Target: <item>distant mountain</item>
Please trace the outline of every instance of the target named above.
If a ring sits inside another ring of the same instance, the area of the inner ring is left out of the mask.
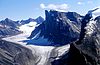
[[[39,17],[34,20],[38,23],[36,24],[38,24],[42,23],[44,20],[40,15]]]
[[[35,19],[29,18],[30,19],[18,21],[19,24],[21,25],[28,24],[30,22],[35,22]]]
[[[15,35],[21,33],[18,29],[17,26],[19,25],[15,22],[17,21],[13,21],[7,18],[4,20],[0,21],[0,38],[4,37],[9,36]]]
[[[45,13],[46,17],[46,20],[37,27],[36,28],[31,34],[29,38],[33,38],[36,34],[39,34],[38,38],[39,37],[43,37],[49,41],[54,44],[59,44],[64,45],[62,44],[67,44],[72,41],[76,41],[74,40],[78,39],[79,35],[81,22],[80,21],[82,18],[82,16],[74,12],[70,12],[64,13],[66,12],[60,12],[52,10],[48,11],[46,9]]]
[[[37,24],[39,24],[43,22],[44,20],[40,15],[38,18],[34,19],[30,18],[26,20],[16,21],[10,20],[12,19],[7,18],[4,20],[0,21],[0,38],[3,37],[14,35],[21,33],[21,30],[20,32],[18,28],[23,25],[27,24],[31,22],[37,22]]]
[[[21,25],[27,24],[31,22],[37,22],[37,24],[39,24],[43,22],[44,20],[40,15],[38,18],[34,19],[30,18],[26,20],[17,21],[18,24]]]
[[[6,18],[5,20],[0,21],[0,25],[4,26],[5,27],[10,27],[15,28],[19,25],[16,23],[17,22],[10,19]]]
[[[20,34],[22,32],[17,29],[13,28],[0,28],[0,38],[8,36],[17,35],[15,34]]]

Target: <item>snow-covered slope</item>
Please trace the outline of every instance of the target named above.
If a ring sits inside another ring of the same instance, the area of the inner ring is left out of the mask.
[[[31,31],[32,33],[32,29],[33,31],[37,23],[35,22],[30,22],[30,23],[20,26],[19,29],[21,31],[23,31],[23,33],[30,34]]]
[[[27,42],[23,42],[24,40],[30,40],[26,38],[29,37],[30,34],[31,34],[31,32],[35,29],[36,26],[38,26],[36,25],[36,22],[30,22],[30,23],[26,24],[19,27],[19,30],[23,31],[23,33],[18,35],[12,36],[11,37],[3,38],[3,40],[5,40],[10,42],[12,42],[23,45],[25,47],[29,48],[30,50],[32,50],[33,54],[34,54],[40,57],[37,58],[37,62],[38,62],[37,65],[44,65],[47,64],[50,65],[50,64],[48,64],[48,61],[50,63],[49,58],[50,58],[50,55],[52,51],[52,49],[55,49],[55,47],[52,46],[42,46],[40,45],[39,47],[38,45],[26,45],[27,44]],[[65,45],[66,46],[56,47],[57,50],[56,51],[57,53],[54,54],[62,53],[61,54],[59,54],[59,56],[62,55],[65,51],[68,51],[69,48],[70,47],[70,45]],[[39,43],[40,44],[39,42],[41,42],[41,40],[35,40],[35,41],[37,41],[37,44]],[[34,43],[34,40],[33,41],[31,40],[31,42],[33,42]],[[63,51],[60,51],[60,50],[63,50]],[[42,40],[44,40],[43,38]],[[59,48],[61,48],[59,49]],[[46,42],[45,42],[46,43]],[[66,48],[66,49],[65,49]],[[59,50],[59,51],[58,50]]]

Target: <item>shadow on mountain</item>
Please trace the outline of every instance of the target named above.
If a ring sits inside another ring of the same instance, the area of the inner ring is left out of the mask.
[[[33,39],[18,41],[21,42],[28,43],[25,45],[31,45],[44,46],[61,46],[66,44],[59,44],[51,42],[50,42],[46,39],[41,38],[39,39]]]
[[[29,39],[35,39],[33,38],[37,37],[37,40],[35,42],[37,41],[39,43],[34,43],[34,42],[30,40],[26,40],[22,42],[26,42],[30,44],[42,45],[47,46],[47,45],[52,46],[57,46],[61,45],[60,46],[68,44],[71,42],[75,41],[79,38],[81,22],[82,16],[74,12],[70,12],[64,13],[66,12],[60,12],[52,10],[48,11],[46,9],[45,13],[46,17],[44,22],[43,22],[33,30],[31,34],[28,38]],[[42,42],[41,38],[42,38],[48,42],[46,42],[40,43]]]

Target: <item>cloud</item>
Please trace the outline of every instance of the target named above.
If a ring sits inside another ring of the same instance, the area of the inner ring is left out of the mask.
[[[64,12],[68,11],[68,7],[69,8],[67,4],[58,4],[60,5],[56,4],[50,4],[46,5],[42,3],[41,5],[40,3],[40,7],[43,9],[55,10]]]
[[[87,0],[89,1],[84,2],[86,1],[81,1],[77,2],[78,5],[82,5],[85,4],[83,5],[88,4],[93,4],[93,1],[91,0]]]
[[[78,5],[82,5],[84,3],[82,2],[77,2]]]
[[[44,4],[42,4],[44,3],[40,4],[40,7],[44,9],[45,8],[46,8]]]
[[[92,4],[94,2],[92,1],[87,1],[88,4]]]

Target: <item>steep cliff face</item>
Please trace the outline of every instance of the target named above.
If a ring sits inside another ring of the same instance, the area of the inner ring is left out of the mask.
[[[89,26],[88,24],[89,27],[86,28],[87,30],[86,36],[85,37],[82,42],[83,43],[79,45],[75,45],[76,48],[83,53],[86,59],[86,61],[88,64],[95,65],[100,65],[100,16],[99,16],[95,18],[95,22],[94,20],[93,23]],[[90,20],[90,22],[91,22],[91,21]],[[89,57],[90,57],[90,58],[89,59]]]
[[[32,54],[32,51],[29,49],[25,47],[15,43],[9,42],[2,40],[0,40],[0,65],[36,65],[36,60],[37,56]]]
[[[78,14],[74,12],[69,12],[67,13],[55,11],[49,10],[51,11],[45,11],[46,16],[46,20],[41,24],[37,27],[36,28],[31,34],[29,38],[33,38],[35,35],[39,33],[39,37],[42,37],[48,39],[48,41],[49,41],[55,45],[57,44],[61,45],[68,44],[68,43],[76,40],[77,38],[78,40],[80,27],[81,23],[80,25],[81,22],[80,21],[82,17],[83,16],[81,16]]]
[[[93,20],[88,22],[91,22],[89,23],[88,23],[85,29],[86,29],[86,32],[84,33],[86,33],[84,37],[80,43],[78,42],[77,41],[73,42],[72,43],[70,46],[69,52],[64,55],[61,55],[63,56],[59,59],[53,61],[52,64],[53,65],[57,65],[55,64],[60,65],[66,65],[64,64],[71,65],[100,65],[100,16],[97,17]],[[75,43],[79,43],[80,44],[77,44]]]

